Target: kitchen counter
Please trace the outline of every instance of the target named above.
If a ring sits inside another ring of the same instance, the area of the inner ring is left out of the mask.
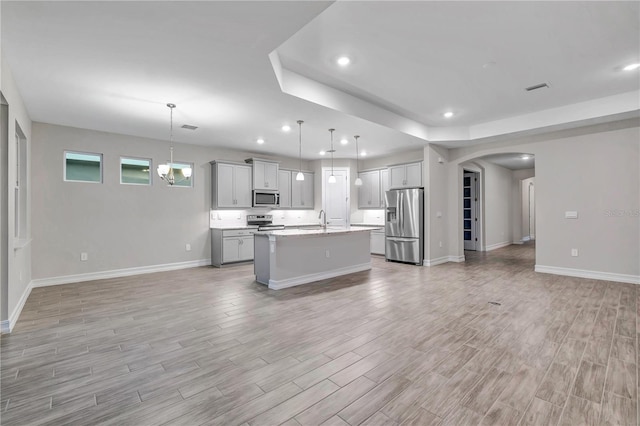
[[[223,230],[241,230],[256,229],[259,227],[256,225],[220,225],[216,226],[211,226],[210,229]]]
[[[370,223],[352,223],[351,226],[360,227],[372,227],[378,229],[386,227],[384,223],[380,224]]]
[[[321,237],[333,234],[344,234],[366,232],[380,229],[380,227],[350,226],[352,227],[331,227],[315,229],[287,229],[281,230],[259,231],[255,235],[265,235],[273,237],[295,238],[300,237],[306,238],[311,237]]]
[[[257,281],[275,290],[328,279],[334,277],[371,269],[370,232],[379,227],[362,227],[332,228],[323,229],[293,229],[262,231],[254,234],[254,270]]]

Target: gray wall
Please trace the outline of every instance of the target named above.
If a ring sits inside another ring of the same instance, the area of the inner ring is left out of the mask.
[[[210,161],[216,159],[242,162],[246,158],[259,156],[254,153],[175,143],[175,162],[194,162],[193,188],[168,187],[154,172],[157,165],[168,160],[169,142],[40,123],[33,123],[33,180],[36,184],[33,191],[33,279],[39,279],[139,267],[206,260],[210,259],[209,229],[210,193]],[[103,153],[103,183],[63,182],[63,154],[66,149]],[[123,185],[119,183],[119,156],[152,158],[153,182],[151,186]],[[272,158],[281,162],[281,167],[298,168],[297,158]],[[81,252],[88,252],[88,261],[80,261]],[[184,250],[187,243],[191,245],[191,251]],[[309,168],[309,163],[303,163],[303,168]]]
[[[562,132],[549,136],[509,141],[461,149],[451,150],[450,177],[455,178],[459,164],[487,155],[504,152],[526,152],[534,154],[536,159],[536,264],[541,266],[626,275],[637,278],[640,274],[640,218],[637,213],[640,207],[640,119],[622,121]],[[452,211],[449,227],[450,233],[450,255],[459,256],[463,254],[455,224],[460,219],[458,211]],[[565,211],[579,211],[579,220],[569,220],[564,218]],[[570,248],[578,248],[579,257],[571,257]],[[457,187],[449,185],[453,192]]]

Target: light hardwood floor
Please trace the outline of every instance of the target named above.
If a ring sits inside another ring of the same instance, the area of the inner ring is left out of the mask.
[[[1,425],[41,424],[220,425],[396,425],[454,425],[477,424],[497,425],[600,424],[635,425],[638,421],[638,315],[640,292],[632,285],[533,273],[533,246],[510,246],[485,254],[469,252],[467,262],[426,268],[390,263],[376,257],[370,271],[280,291],[271,291],[253,281],[252,264],[218,269],[208,267],[34,289],[11,336],[2,336]]]

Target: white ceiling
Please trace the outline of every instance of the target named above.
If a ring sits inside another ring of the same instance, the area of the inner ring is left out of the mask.
[[[622,72],[623,65],[640,61],[640,2],[266,2],[2,2],[2,55],[10,66],[32,120],[167,140],[168,136],[168,102],[176,103],[175,125],[190,124],[200,127],[195,131],[177,130],[175,138],[179,142],[226,147],[296,157],[298,137],[295,120],[303,119],[303,157],[314,160],[329,143],[328,127],[336,127],[335,140],[359,134],[370,155],[377,156],[419,147],[428,141],[451,147],[486,142],[506,134],[532,133],[638,116],[640,109],[640,71]],[[345,52],[354,59],[349,69],[338,68],[332,60]],[[355,157],[355,147],[336,144],[336,157]],[[523,88],[546,81],[551,88],[528,93]],[[285,122],[294,128],[287,135],[279,129]],[[457,115],[446,121],[441,114],[450,109]],[[267,140],[263,146],[254,143],[259,137]]]
[[[513,170],[531,169],[535,167],[535,156],[527,153],[504,153],[500,154],[494,154],[482,157],[481,159],[500,166]]]

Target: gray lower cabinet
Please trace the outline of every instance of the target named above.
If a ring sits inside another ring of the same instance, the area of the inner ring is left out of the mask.
[[[385,255],[385,234],[384,230],[375,230],[371,232],[371,253],[374,254]]]
[[[247,229],[229,230],[211,229],[211,243],[212,265],[218,267],[224,264],[254,260],[254,237],[255,229]]]

